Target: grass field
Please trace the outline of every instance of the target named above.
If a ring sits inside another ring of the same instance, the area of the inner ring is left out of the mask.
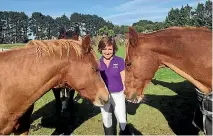
[[[196,105],[196,96],[193,85],[169,69],[167,68],[162,68],[157,71],[151,83],[146,87],[145,92],[145,101],[140,104],[134,104],[127,103],[128,122],[131,123],[134,130],[137,134],[150,135],[174,135],[193,134],[197,134],[193,127],[191,123],[193,116],[193,112]],[[84,99],[80,99],[77,104],[76,102],[72,110],[72,114],[65,114],[64,117],[59,125],[63,125],[70,130],[66,133],[77,135],[104,135],[102,124],[102,120],[99,108],[92,105],[91,103]],[[32,125],[30,130],[30,134],[35,135],[39,135],[43,134],[48,135],[55,134],[56,120],[55,116],[54,97],[52,91],[46,93],[43,97],[36,102],[34,110],[32,117]],[[121,46],[117,54],[117,55],[123,57],[125,48]],[[202,135],[204,133],[200,132],[198,133]]]
[[[0,48],[7,49],[11,49],[20,47],[24,45],[23,43],[19,43],[15,44],[0,44]]]

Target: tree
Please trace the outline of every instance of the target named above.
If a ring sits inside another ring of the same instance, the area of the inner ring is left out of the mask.
[[[111,29],[109,30],[108,31],[108,36],[114,37],[115,35],[114,31]]]
[[[134,27],[138,33],[139,31],[140,33],[145,31],[144,27],[139,25],[134,25]]]
[[[104,35],[108,35],[108,28],[109,27],[105,26],[101,28],[100,28],[98,32],[98,34],[103,36]]]
[[[206,0],[205,7],[205,16],[204,14],[205,22],[205,26],[206,26],[211,29],[212,29],[212,1],[208,0],[207,2]]]
[[[34,34],[36,39],[49,39],[53,36],[58,36],[58,32],[63,26],[66,31],[72,29],[79,33],[83,35],[87,34],[87,33],[93,36],[97,35],[97,34],[101,35],[106,34],[112,36],[116,34],[124,34],[128,32],[128,26],[124,25],[119,26],[112,23],[113,22],[105,21],[103,18],[96,15],[92,15],[76,13],[71,14],[69,19],[65,14],[55,19],[48,15],[46,16],[39,12],[35,12],[29,17],[23,12],[4,11],[0,11],[0,43],[11,43],[27,41],[27,39],[30,34]],[[212,29],[212,0],[208,0],[204,3],[198,3],[197,7],[194,9],[187,4],[186,6],[182,6],[179,10],[178,8],[174,9],[173,8],[169,11],[165,21],[161,22],[153,22],[149,20],[140,20],[132,25],[139,32],[150,32],[155,31],[166,28],[172,26],[197,26],[199,27],[204,26]],[[78,27],[80,29],[74,29]]]
[[[165,23],[163,22],[155,22],[152,27],[152,30],[155,31],[160,30],[165,28]]]
[[[124,25],[121,25],[120,30],[120,34],[126,34],[128,31],[128,26]]]
[[[46,16],[39,12],[34,12],[29,20],[30,28],[33,34],[35,35],[36,39],[40,39],[40,40],[45,38],[46,28],[46,23],[47,19],[46,21]]]
[[[5,33],[5,28],[6,24],[5,23],[4,12],[1,12],[0,10],[0,43],[1,45],[4,41]]]
[[[165,28],[165,26],[164,22],[154,22],[147,20],[141,20],[133,24],[133,28],[134,26],[135,28],[138,32],[150,32],[158,30]]]
[[[46,25],[45,23],[46,27],[46,32],[45,30],[46,34],[46,37],[49,39],[51,39],[52,36],[57,37],[58,31],[56,22],[51,16],[47,15],[45,21],[46,19]]]
[[[208,0],[209,1],[206,1],[205,5],[201,3],[198,3],[198,4],[195,10],[194,11],[193,10],[191,14],[192,18],[191,21],[191,25],[201,27],[201,26],[205,26],[211,29],[212,29],[212,1]]]
[[[65,14],[60,17],[58,17],[55,19],[55,23],[57,24],[57,31],[62,27],[64,27],[65,31],[66,30],[70,29],[71,25],[70,20]]]
[[[179,25],[182,26],[190,25],[191,12],[192,8],[193,7],[191,7],[187,4],[184,8],[182,5],[182,8],[180,10],[180,14]]]
[[[28,39],[29,25],[28,20],[29,22],[29,17],[23,12],[21,12],[21,17],[22,23],[21,23],[23,31],[23,40],[24,42],[27,38]]]
[[[114,25],[110,22],[108,21],[107,23],[103,18],[96,16],[98,15],[89,15],[85,14],[73,13],[70,18],[71,23],[75,23],[81,28],[79,29],[85,33],[90,33],[92,35],[97,35],[99,31],[99,29],[105,26],[107,26],[107,28],[112,29],[113,29]]]
[[[192,11],[192,15],[193,19],[192,20],[193,24],[192,25],[200,27],[200,26],[204,26],[205,24],[205,18],[204,14],[205,16],[205,11],[204,4],[200,3],[198,3],[197,7],[193,13]]]
[[[120,27],[118,25],[114,25],[113,30],[115,34],[120,34]]]
[[[174,9],[172,8],[169,12],[167,17],[166,18],[165,22],[167,27],[174,26],[179,26],[180,24],[179,25],[180,15],[180,10],[178,8]]]
[[[107,26],[103,26],[105,27],[100,28],[98,32],[98,35],[102,35],[101,36],[105,35],[114,37],[115,36],[115,32],[111,29],[110,30]]]

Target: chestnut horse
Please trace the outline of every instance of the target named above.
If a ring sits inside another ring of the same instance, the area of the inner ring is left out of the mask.
[[[42,96],[51,88],[59,84],[66,84],[70,87],[71,86],[80,93],[80,95],[90,100],[94,105],[99,106],[103,106],[108,100],[108,91],[98,71],[98,62],[94,51],[90,45],[90,37],[86,36],[82,41],[68,40],[60,39],[62,40],[51,40],[37,41],[37,40],[29,42],[27,46],[12,50],[3,52],[0,52],[0,67],[1,65],[0,77],[0,134],[9,134],[14,132],[22,126],[25,121],[24,119],[20,120],[23,114],[29,111],[29,107]],[[22,132],[16,132],[19,133],[23,133],[29,130],[22,130]]]
[[[147,34],[140,34],[135,31],[132,27],[129,27],[129,31],[127,40],[126,59],[126,79],[125,83],[126,87],[125,93],[128,100],[138,102],[142,99],[144,93],[144,89],[154,76],[156,71],[162,66],[166,66],[195,85],[203,94],[207,96],[211,95],[212,91],[212,32],[206,28],[184,27],[173,27]]]
[[[74,101],[73,99],[75,92],[75,90],[71,88],[62,87],[58,86],[55,87],[50,90],[52,90],[55,97],[56,111],[56,115],[59,120],[60,118],[61,112],[62,112],[67,108],[72,107]],[[72,29],[74,30],[68,29],[70,30],[67,30],[63,27],[61,27],[59,33],[58,39],[68,39],[79,40],[79,36],[80,30],[79,32],[79,27],[76,27]],[[62,94],[62,98],[61,100],[61,96]],[[63,104],[62,102],[63,100]]]

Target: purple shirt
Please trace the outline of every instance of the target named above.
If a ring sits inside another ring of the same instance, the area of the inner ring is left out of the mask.
[[[121,59],[123,58],[117,56],[113,56],[112,60],[111,60],[109,65],[107,69],[107,67],[105,63],[104,64],[103,55],[100,59],[100,72],[103,79],[107,87],[110,92],[119,92],[123,90],[123,85],[120,73],[122,71],[125,69],[125,64],[124,59]]]

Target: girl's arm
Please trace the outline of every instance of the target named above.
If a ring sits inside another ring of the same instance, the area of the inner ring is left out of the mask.
[[[124,88],[125,90],[125,70],[124,70],[120,72],[121,77]]]
[[[119,70],[120,68],[120,73],[122,81],[124,87],[123,90],[125,90],[125,61],[123,60],[124,59],[120,60],[119,64],[120,62],[119,67],[120,65]]]

